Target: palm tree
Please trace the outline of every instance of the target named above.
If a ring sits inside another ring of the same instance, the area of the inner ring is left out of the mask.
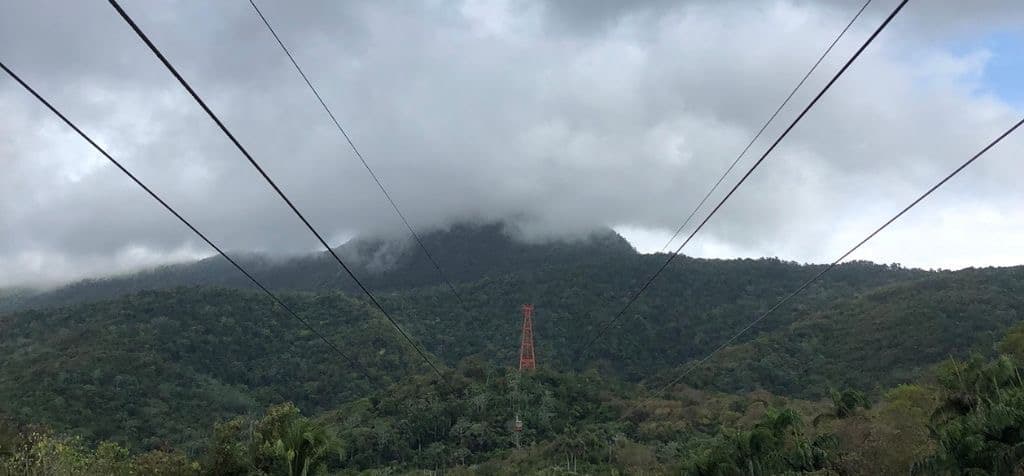
[[[946,392],[942,405],[933,413],[930,428],[940,447],[935,454],[915,464],[911,474],[1024,474],[1024,387],[1016,365],[1004,356],[988,363],[975,356],[965,362],[952,361],[938,377]]]
[[[751,430],[733,432],[722,434],[720,441],[694,463],[689,473],[700,476],[745,475],[758,475],[777,474],[781,472],[804,470],[814,470],[826,467],[831,456],[831,446],[825,441],[806,442],[801,430],[802,422],[799,414],[790,409],[776,409],[772,408]]]
[[[281,458],[288,468],[288,476],[307,476],[321,464],[329,453],[338,449],[337,441],[322,424],[317,423],[305,418],[297,418],[288,422],[282,430],[280,437],[274,444],[275,455]]]
[[[812,424],[816,426],[822,421],[828,419],[843,419],[853,415],[858,408],[871,409],[871,402],[864,393],[859,391],[850,389],[840,392],[833,389],[829,391],[833,406],[831,413],[823,413],[814,418]]]

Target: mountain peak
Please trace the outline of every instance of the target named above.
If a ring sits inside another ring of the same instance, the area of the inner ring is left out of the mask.
[[[555,255],[564,254],[566,258],[578,259],[580,255],[590,256],[632,254],[637,253],[626,240],[609,227],[583,234],[539,237],[526,236],[514,225],[502,222],[484,223],[456,223],[445,229],[433,230],[419,234],[423,245],[439,265],[446,270],[450,268],[455,275],[472,274],[474,280],[487,272],[486,266],[505,271],[512,271],[517,265],[539,261],[560,261]],[[437,272],[410,235],[400,239],[368,237],[355,238],[338,248],[343,257],[372,273],[409,272],[421,267],[427,267],[432,274]]]

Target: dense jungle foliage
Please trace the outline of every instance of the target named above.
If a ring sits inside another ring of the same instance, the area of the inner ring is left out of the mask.
[[[680,257],[637,303],[585,353],[583,347],[665,257],[637,254],[618,236],[604,233],[576,243],[526,244],[507,238],[496,226],[466,227],[426,236],[455,281],[461,305],[417,254],[367,240],[342,247],[373,284],[381,301],[447,375],[441,384],[384,320],[319,256],[285,261],[246,257],[298,313],[360,363],[354,366],[227,271],[217,259],[163,268],[134,275],[79,283],[45,293],[21,289],[0,292],[0,384],[0,471],[16,474],[243,474],[400,473],[420,470],[493,474],[545,473],[824,474],[1015,474],[1024,458],[1024,396],[1018,371],[1024,352],[1024,332],[1015,327],[1024,315],[1024,267],[928,271],[862,262],[846,263],[686,377],[665,396],[646,393],[675,377],[821,268],[772,259],[708,260]],[[518,352],[520,303],[534,303],[539,371],[523,375],[511,370]],[[517,412],[526,424],[517,448],[512,426]]]
[[[448,374],[446,384],[425,376],[399,383],[386,390],[313,416],[306,416],[290,402],[209,423],[205,446],[187,451],[167,444],[143,451],[108,441],[93,444],[83,437],[56,433],[44,428],[0,419],[0,474],[174,475],[321,474],[421,474],[425,471],[455,474],[672,474],[707,475],[830,474],[1012,475],[1024,470],[1024,381],[1021,376],[1024,330],[1019,328],[1004,341],[1005,354],[987,360],[977,354],[965,360],[950,359],[934,367],[926,379],[889,389],[875,400],[856,390],[830,391],[830,398],[812,402],[785,398],[761,390],[740,395],[707,392],[680,385],[664,396],[652,397],[636,386],[603,379],[596,373],[566,374],[542,370],[523,374],[474,360],[465,361]],[[526,423],[517,447],[511,426],[517,412]]]

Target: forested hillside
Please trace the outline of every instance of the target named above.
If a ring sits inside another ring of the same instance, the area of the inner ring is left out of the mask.
[[[807,310],[804,317],[746,343],[729,348],[687,380],[692,384],[733,391],[763,388],[787,395],[816,398],[826,386],[849,386],[868,391],[877,391],[916,378],[936,362],[951,356],[962,356],[972,351],[990,354],[1004,332],[1024,318],[1024,267],[996,269],[973,269],[941,274],[912,282],[888,285],[857,296],[836,300],[817,310]]]
[[[499,223],[481,225],[467,224],[454,225],[450,229],[423,234],[422,239],[436,260],[444,265],[445,276],[454,282],[476,281],[486,276],[513,273],[521,274],[571,266],[613,256],[626,257],[637,255],[627,241],[610,230],[599,231],[568,242],[556,241],[529,243],[512,237],[517,231]],[[198,262],[164,266],[127,275],[79,281],[42,293],[32,293],[24,289],[12,290],[10,297],[0,291],[0,311],[71,304],[113,297],[140,290],[196,285],[208,285],[251,289],[251,283],[219,255]],[[407,236],[395,238],[361,238],[350,241],[336,250],[364,283],[375,291],[399,290],[436,285],[443,282],[429,261]],[[296,257],[272,257],[242,252],[232,253],[241,264],[271,289],[295,291],[319,291],[333,289],[356,291],[355,285],[326,252]]]
[[[864,262],[845,263],[684,380],[685,387],[654,410],[630,410],[644,400],[644,390],[673,378],[821,268],[772,259],[710,260],[681,257],[589,351],[581,348],[665,256],[637,254],[617,236],[602,235],[574,243],[522,244],[487,226],[430,235],[437,245],[481,238],[447,266],[464,303],[430,277],[430,266],[409,255],[368,276],[381,281],[407,271],[409,278],[376,290],[381,302],[447,373],[456,387],[439,386],[383,317],[334,278],[322,285],[307,275],[288,284],[286,269],[298,276],[321,269],[326,277],[335,271],[317,257],[283,263],[266,260],[262,269],[290,306],[366,367],[368,378],[254,290],[244,288],[209,261],[72,286],[28,297],[23,291],[9,297],[8,307],[21,309],[0,314],[0,410],[14,425],[35,424],[81,438],[81,451],[98,441],[112,441],[131,454],[174,447],[194,457],[182,464],[235,465],[243,455],[207,455],[211,444],[242,438],[240,427],[223,426],[211,433],[212,423],[263,411],[268,406],[292,401],[296,407],[273,410],[316,416],[346,448],[329,466],[369,469],[392,465],[429,469],[478,464],[543,469],[524,460],[529,453],[546,462],[602,463],[592,452],[604,447],[607,458],[656,471],[679,470],[678,461],[712,450],[725,428],[756,430],[762,418],[783,418],[749,406],[759,398],[796,410],[806,425],[828,406],[819,402],[837,388],[866,402],[879,401],[900,384],[932,380],[943,360],[995,356],[995,343],[1024,316],[1024,267],[932,272]],[[508,426],[514,406],[511,369],[518,351],[519,304],[534,303],[537,356],[542,372],[516,387],[527,393],[525,449],[510,453]],[[814,449],[813,431],[793,436]],[[414,405],[424,392],[435,397]],[[211,457],[236,459],[210,463]]]
[[[221,289],[186,288],[170,291],[144,292],[115,300],[55,310],[26,312],[4,317],[0,356],[0,401],[4,402],[2,411],[23,421],[45,423],[83,435],[147,447],[164,441],[188,445],[205,436],[209,420],[244,412],[274,401],[291,400],[313,412],[358,397],[422,369],[395,340],[390,327],[361,304],[339,293],[295,297],[290,300],[314,326],[324,331],[331,340],[364,363],[373,381],[368,381],[357,368],[339,359],[323,342],[296,321],[275,310],[255,293]]]
[[[445,385],[424,377],[410,378],[383,391],[317,415],[309,415],[290,403],[275,404],[261,411],[209,422],[204,448],[189,453],[166,443],[144,451],[134,451],[112,442],[92,443],[83,439],[0,419],[0,474],[174,475],[225,474],[419,474],[429,470],[454,474],[675,474],[696,475],[844,474],[859,475],[900,474],[1016,474],[1021,465],[1017,443],[1024,437],[1024,385],[1021,381],[1024,330],[1018,328],[1004,339],[999,358],[950,359],[932,369],[933,376],[886,390],[878,399],[853,390],[831,390],[829,399],[811,402],[786,398],[762,391],[740,394],[723,394],[679,386],[663,397],[650,399],[638,388],[601,377],[595,372],[573,375],[544,370],[524,374],[467,360],[447,375]],[[526,421],[518,446],[511,434],[517,412]]]

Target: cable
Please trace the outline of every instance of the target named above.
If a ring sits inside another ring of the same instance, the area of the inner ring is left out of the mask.
[[[854,54],[811,101],[762,155],[690,234],[686,239],[666,260],[638,291],[633,294],[622,309],[610,320],[603,325],[594,337],[587,342],[577,355],[581,355],[589,349],[603,334],[608,328],[624,315],[630,307],[679,254],[681,251],[718,211],[763,162],[768,156],[821,98],[886,27],[891,21],[902,9],[909,0],[902,0],[881,24],[859,48]]]
[[[374,305],[387,319],[400,334],[439,377],[444,382],[444,378],[440,371],[390,314],[382,307],[376,298],[341,259],[335,251],[305,217],[264,170],[190,85],[134,21],[121,7],[116,0],[107,0],[110,4],[168,70],[178,81],[228,138],[303,223],[335,260],[353,280]]]
[[[465,310],[466,305],[461,296],[427,248],[419,235],[414,229],[384,186],[382,182],[366,161],[361,153],[331,110],[327,105],[317,89],[312,83],[263,13],[253,0],[248,1],[288,58],[298,73],[314,95],[337,129],[342,135],[360,162],[367,171],[410,233],[413,238],[449,289]]]
[[[1017,129],[1024,124],[1024,118],[1015,124],[958,167],[884,223],[814,276],[752,321],[706,356],[692,365],[678,377],[661,388],[654,396],[660,395],[684,378],[697,367],[705,363],[720,351],[729,345],[788,301],[800,293],[828,272],[887,227],[894,222],[988,151]]]
[[[296,313],[276,295],[260,282],[173,208],[85,133],[1,61],[0,67],[26,90],[44,105],[74,131],[154,199],[176,218],[224,258],[291,316],[300,322],[316,335],[334,351],[357,368],[367,379],[372,380],[365,368],[362,364],[349,356],[308,322]]]
[[[835,38],[812,66],[768,119],[717,180],[713,186],[694,208],[662,248],[660,252],[665,252],[672,243],[720,185],[723,181],[783,109],[830,52],[870,4],[872,0],[867,0]]]

